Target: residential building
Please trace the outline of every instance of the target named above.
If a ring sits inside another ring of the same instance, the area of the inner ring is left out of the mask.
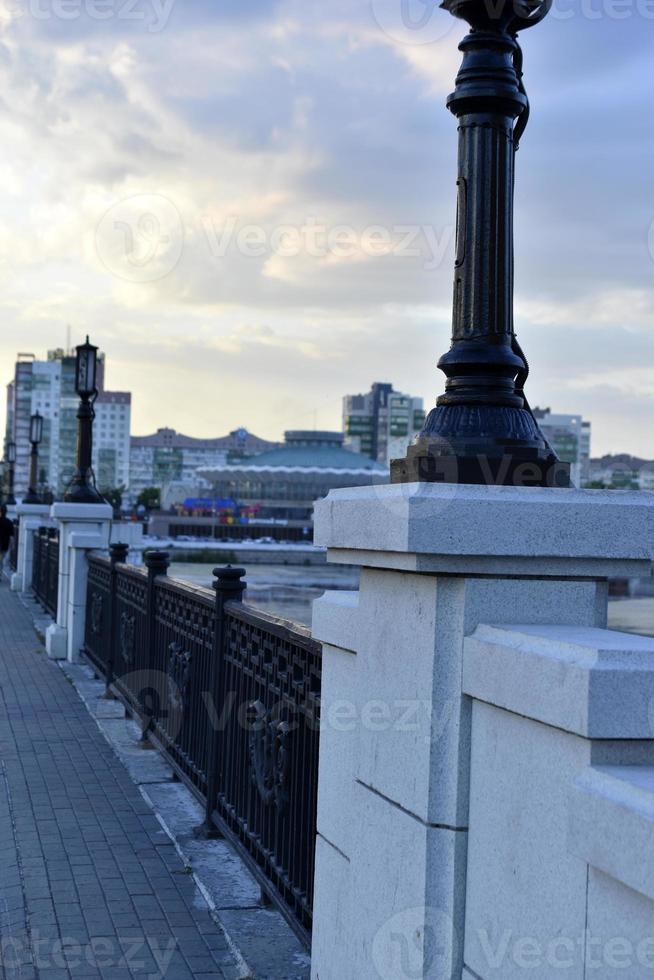
[[[94,441],[94,467],[99,488],[129,487],[130,473],[130,438],[131,416],[131,395],[127,392],[112,392],[104,391],[99,394],[95,404]]]
[[[541,409],[537,407],[533,411],[542,432],[560,459],[571,464],[571,479],[573,484],[578,487],[586,484],[590,477],[590,459],[591,423],[583,419],[581,415],[553,413],[550,408]]]
[[[46,360],[39,360],[32,354],[19,354],[15,365],[14,378],[7,387],[7,420],[6,437],[14,439],[17,449],[15,476],[16,495],[22,496],[27,489],[29,478],[29,427],[31,415],[38,411],[44,418],[42,442],[39,447],[39,484],[47,487],[60,497],[65,490],[74,471],[76,459],[78,397],[75,391],[75,355],[59,349],[48,352]],[[105,357],[100,353],[97,372],[98,396],[95,405],[96,418],[94,429],[93,465],[99,487],[109,489],[126,484],[129,477],[129,436],[131,421],[131,395],[126,392],[111,392],[104,389]]]
[[[588,484],[598,488],[604,487],[614,489],[654,489],[654,463],[642,458],[623,453],[621,454],[608,454],[600,458],[593,459],[590,463]]]
[[[326,496],[331,489],[370,485],[388,482],[388,469],[367,456],[345,448],[343,433],[318,431],[292,431],[285,433],[285,445],[241,461],[233,461],[201,470],[199,474],[210,486],[215,498],[233,500],[238,510],[247,509],[249,513],[263,519],[304,523],[308,526],[312,524],[313,506],[316,500]]]
[[[346,448],[367,456],[384,466],[389,467],[391,459],[404,457],[408,446],[422,429],[425,419],[423,400],[394,390],[392,384],[375,382],[368,394],[346,395],[343,400],[343,429]]]
[[[198,474],[198,470],[224,465],[230,459],[240,459],[275,448],[279,444],[264,440],[250,433],[244,427],[235,430],[225,437],[206,439],[190,437],[170,428],[160,428],[152,435],[132,437],[130,448],[130,473],[129,477],[130,495],[135,500],[145,488],[156,487],[162,491],[162,504],[167,508],[210,486]]]

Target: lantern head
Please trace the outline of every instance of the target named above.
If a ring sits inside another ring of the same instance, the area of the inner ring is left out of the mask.
[[[98,348],[90,343],[87,335],[85,343],[76,347],[76,376],[75,381],[77,394],[84,398],[91,398],[96,392],[97,356]]]
[[[43,418],[38,411],[30,417],[30,442],[35,445],[41,444],[43,430]]]

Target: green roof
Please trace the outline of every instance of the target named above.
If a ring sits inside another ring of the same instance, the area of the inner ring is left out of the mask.
[[[293,446],[289,445],[253,456],[244,462],[247,466],[284,467],[316,467],[347,470],[365,470],[382,473],[388,472],[385,467],[368,457],[341,447],[315,445],[311,446]]]

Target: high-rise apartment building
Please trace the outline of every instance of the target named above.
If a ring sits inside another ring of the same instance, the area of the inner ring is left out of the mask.
[[[423,400],[394,390],[390,383],[374,383],[368,394],[348,395],[343,398],[343,428],[346,447],[369,457],[382,465],[389,466],[391,459],[404,457],[408,446],[421,430],[425,420]]]
[[[14,379],[7,387],[7,422],[6,435],[16,442],[15,493],[21,497],[26,490],[29,478],[29,418],[36,410],[44,417],[43,440],[39,448],[39,482],[60,496],[65,490],[75,468],[76,454],[78,397],[75,391],[75,356],[58,349],[48,352],[47,360],[37,360],[33,354],[19,354],[15,366]],[[110,489],[127,484],[129,477],[129,443],[131,419],[131,394],[124,392],[109,392],[104,389],[104,354],[99,356],[97,377],[99,393],[95,405],[93,464],[99,489]]]
[[[576,487],[584,486],[590,476],[590,460],[591,422],[583,419],[581,415],[575,415],[552,413],[550,409],[534,408],[534,414],[543,433],[560,460],[571,463],[571,480]]]

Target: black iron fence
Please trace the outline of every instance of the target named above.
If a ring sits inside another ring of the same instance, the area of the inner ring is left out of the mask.
[[[149,552],[145,571],[125,564],[127,546],[113,545],[110,558],[95,556],[89,558],[85,653],[141,725],[142,737],[158,745],[181,778],[205,805],[205,832],[226,835],[242,855],[266,894],[275,902],[306,941],[311,929],[316,826],[321,658],[321,646],[305,629],[242,604],[244,570],[229,567],[215,570],[214,591],[167,578],[168,554]]]
[[[57,614],[58,592],[59,550],[59,535],[56,529],[43,527],[34,533],[33,543],[32,590],[35,596],[47,612],[56,620]]]
[[[9,556],[9,564],[12,571],[16,572],[18,565],[19,526],[19,521],[14,519],[14,532],[10,541]]]

